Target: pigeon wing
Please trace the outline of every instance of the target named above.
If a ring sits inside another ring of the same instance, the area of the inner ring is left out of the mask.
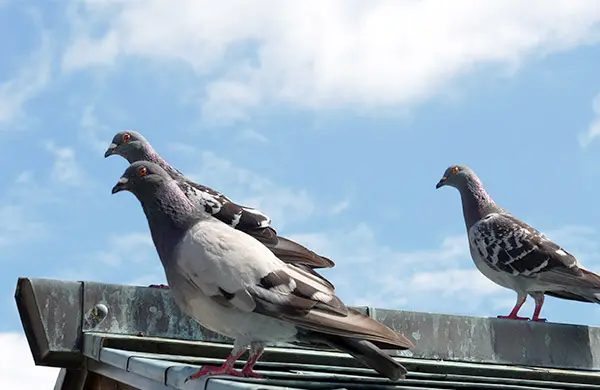
[[[278,258],[287,263],[296,265],[299,264],[307,266],[311,268],[332,268],[335,264],[333,261],[325,257],[321,256],[301,245],[284,237],[278,236],[275,230],[271,228],[259,229],[246,232],[257,239],[271,250]]]
[[[493,213],[483,218],[470,229],[470,243],[481,259],[493,268],[513,275],[539,279],[550,282],[558,282],[579,285],[584,273],[575,257],[532,227],[507,213]]]
[[[180,180],[180,187],[189,198],[199,203],[209,213],[226,224],[243,231],[269,227],[271,222],[270,218],[258,210],[248,207],[239,205],[233,202],[223,194],[208,187],[196,183],[189,180]]]
[[[415,347],[409,340],[374,320],[344,305],[334,294],[333,290],[327,289],[325,284],[307,274],[303,270],[288,266],[265,276],[258,285],[253,286],[249,289],[257,304],[256,312],[285,320],[309,330],[345,337],[350,337],[370,340],[380,347],[394,349],[405,349]]]

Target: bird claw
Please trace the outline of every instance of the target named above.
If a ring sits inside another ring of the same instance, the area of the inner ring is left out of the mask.
[[[256,372],[251,369],[247,370],[243,369],[242,372],[243,376],[247,378],[264,378],[264,376],[263,375]]]
[[[533,318],[529,321],[536,322],[545,322],[548,320],[545,318]]]
[[[510,315],[506,316],[502,316],[500,315],[496,317],[502,319],[519,320],[526,321],[531,320],[527,317],[513,316]]]
[[[241,377],[245,375],[243,373],[230,367],[214,366],[203,366],[203,368],[194,374],[187,377],[184,383],[186,383],[189,381],[197,379],[204,376],[213,375],[221,375],[221,374],[234,376]]]
[[[167,285],[162,284],[156,285],[157,284],[153,284],[148,286],[150,288],[167,289],[169,289],[169,286]]]

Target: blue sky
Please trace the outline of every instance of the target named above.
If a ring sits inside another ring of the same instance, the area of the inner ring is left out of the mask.
[[[600,4],[595,1],[544,1],[542,8],[515,1],[455,2],[451,10],[428,2],[305,2],[302,7],[291,2],[179,1],[176,9],[164,1],[118,1],[22,2],[0,0],[0,162],[5,168],[0,171],[0,263],[4,270],[0,276],[0,345],[22,345],[21,328],[13,297],[17,277],[23,276],[145,285],[165,280],[138,203],[130,193],[111,196],[110,190],[128,164],[121,157],[102,158],[115,132],[127,129],[139,130],[169,162],[198,181],[269,214],[278,233],[291,237],[336,261],[336,268],[324,271],[347,303],[398,309],[489,316],[509,313],[516,295],[493,284],[477,273],[469,257],[458,192],[448,188],[435,191],[435,185],[449,164],[467,164],[476,171],[497,203],[560,243],[590,269],[600,271],[600,210],[596,207],[600,173],[600,107],[599,41]],[[600,326],[600,306],[548,298],[542,314],[553,321]],[[530,315],[534,306],[528,302],[521,314]]]

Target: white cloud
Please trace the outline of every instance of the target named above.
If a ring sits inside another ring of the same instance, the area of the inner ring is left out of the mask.
[[[56,182],[73,186],[81,186],[88,181],[83,173],[76,156],[75,150],[68,147],[62,147],[56,146],[54,142],[48,141],[45,145],[46,149],[53,155],[54,161],[51,173],[51,178]]]
[[[330,233],[303,235],[296,235],[289,237],[336,261],[336,270],[330,276],[345,299],[354,304],[364,304],[380,307],[425,311],[444,312],[451,301],[453,309],[457,308],[461,314],[469,314],[479,310],[487,299],[511,296],[509,292],[492,283],[476,270],[469,255],[467,239],[464,234],[444,238],[437,247],[426,249],[408,251],[401,248],[408,243],[401,242],[392,246],[383,243],[378,239],[376,231],[366,225],[362,224],[354,228]],[[358,267],[361,271],[355,272]]]
[[[238,139],[242,141],[250,141],[263,144],[269,143],[269,139],[260,133],[256,131],[249,128],[246,128],[239,132]]]
[[[62,66],[64,70],[70,70],[93,65],[106,66],[113,65],[116,57],[118,53],[117,42],[115,42],[116,36],[113,34],[109,34],[101,40],[93,41],[89,38],[84,36],[78,36],[71,44],[70,48],[65,54],[62,59]]]
[[[33,390],[44,389],[52,389],[55,383],[59,372],[59,368],[41,367],[35,366],[31,354],[29,346],[25,337],[18,333],[7,333],[0,333],[0,388],[7,389]]]
[[[252,88],[242,82],[237,74],[236,79],[226,80],[217,80],[208,84],[206,92],[208,98],[202,106],[201,113],[204,118],[213,122],[224,124],[247,120],[249,117],[247,112],[249,108],[258,106],[261,102],[262,98],[259,88]],[[251,69],[246,69],[246,73],[252,73]]]
[[[72,19],[75,26],[73,41],[63,59],[64,68],[72,70],[92,66],[112,65],[122,56],[175,61],[193,68],[200,75],[215,78],[206,86],[203,112],[207,115],[237,120],[247,118],[246,110],[273,101],[313,108],[353,105],[364,108],[393,107],[419,101],[448,89],[450,81],[483,65],[506,65],[511,69],[530,58],[597,41],[600,4],[595,0],[538,0],[529,3],[517,0],[457,0],[447,4],[432,0],[327,1],[309,0],[301,2],[257,0],[226,0],[217,2],[205,0],[181,0],[176,8],[164,0],[117,0],[106,2],[88,0],[81,3]],[[105,33],[98,37],[99,24]]]
[[[17,204],[27,208],[28,211],[32,211],[35,206],[39,206],[41,204],[49,204],[59,202],[59,197],[57,197],[52,188],[39,180],[32,171],[23,171],[18,173],[17,173],[12,185],[5,187],[5,198],[2,199],[3,204]]]
[[[73,260],[73,266],[55,271],[45,277],[64,280],[93,280],[108,283],[117,283],[135,285],[166,284],[164,270],[159,260],[149,232],[135,232],[115,233],[109,235],[104,241],[98,241],[100,248],[82,250],[85,255],[75,254]]]
[[[464,256],[468,256],[466,237],[462,235],[447,237],[442,240],[439,249],[433,250],[429,249],[423,250],[403,251],[398,248],[380,242],[375,230],[366,224],[360,223],[353,227],[330,232],[301,234],[295,234],[289,237],[303,243],[316,251],[334,259],[343,259],[343,265],[370,262],[384,265],[390,262],[394,263],[401,258],[403,265],[419,266],[420,270],[437,270],[440,263],[453,267],[458,265],[458,259]]]
[[[586,132],[580,134],[579,137],[580,146],[584,147],[588,146],[596,137],[600,136],[600,94],[595,96],[592,102],[592,106],[593,112],[595,117],[590,124]]]
[[[50,48],[50,42],[47,34],[42,34],[42,42],[40,47],[29,59],[24,67],[11,79],[5,80],[0,83],[0,128],[13,123],[16,119],[20,119],[22,115],[23,106],[29,101],[35,97],[46,87],[50,80],[51,74],[51,66],[52,54]]]
[[[0,198],[0,247],[16,246],[18,244],[44,240],[52,235],[51,223],[46,217],[49,210],[54,206],[66,200],[59,190],[61,185],[67,184],[71,186],[82,187],[94,182],[85,176],[73,148],[61,147],[50,141],[43,145],[52,157],[51,169],[49,173],[45,173],[38,177],[31,171],[16,172],[12,182],[7,182]]]
[[[107,126],[101,123],[96,113],[96,109],[94,105],[88,105],[84,107],[80,120],[84,141],[92,150],[100,154],[100,155],[105,152],[110,140],[112,138],[111,129]]]
[[[3,221],[0,225],[0,248],[17,245],[28,242],[32,239],[39,239],[47,236],[48,233],[46,224],[33,216],[29,213],[27,208],[20,204],[8,204],[0,207],[0,221]]]
[[[135,232],[126,234],[109,236],[105,248],[108,248],[97,252],[92,256],[93,260],[97,261],[109,266],[120,266],[126,263],[130,264],[134,263],[149,262],[154,252],[154,248],[150,233],[142,233]]]
[[[17,174],[13,182],[5,188],[5,192],[0,200],[2,205],[0,209],[0,247],[5,248],[9,246],[15,246],[26,242],[30,243],[39,240],[47,238],[50,233],[47,225],[40,216],[35,214],[36,208],[40,203],[51,202],[55,200],[48,192],[45,188],[40,187],[34,180],[32,173],[28,171],[25,171]]]
[[[335,215],[341,213],[347,209],[350,205],[350,201],[348,200],[344,200],[333,206],[331,213]]]

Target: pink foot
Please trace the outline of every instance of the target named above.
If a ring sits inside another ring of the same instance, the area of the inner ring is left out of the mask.
[[[189,376],[185,381],[186,382],[197,379],[203,376],[210,375],[220,375],[222,374],[241,377],[245,375],[241,372],[236,370],[231,367],[215,366],[204,366],[201,370],[194,374]]]
[[[256,372],[251,369],[243,369],[242,372],[243,376],[249,378],[264,378],[264,376]]]
[[[148,286],[150,288],[169,289],[169,286],[167,285],[161,284],[157,285],[153,284]]]
[[[536,322],[545,322],[548,320],[545,318],[532,318],[531,321]]]
[[[514,315],[509,315],[507,316],[497,316],[497,318],[505,319],[516,320],[521,320],[526,321],[530,319],[527,317],[522,317]]]

